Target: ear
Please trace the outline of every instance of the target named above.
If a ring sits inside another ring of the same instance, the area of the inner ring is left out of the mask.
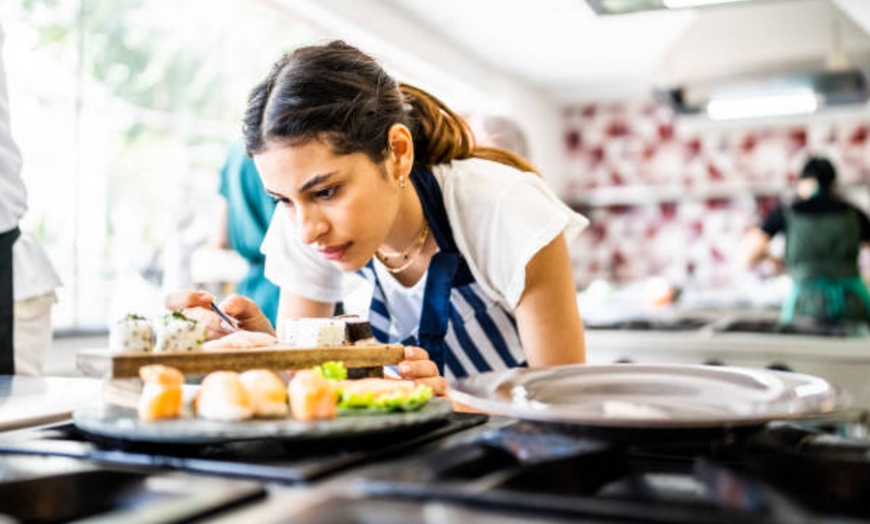
[[[391,174],[397,180],[401,177],[405,177],[409,176],[414,160],[414,149],[412,136],[409,129],[404,124],[393,124],[389,130],[388,135],[390,152],[386,163],[391,166]]]

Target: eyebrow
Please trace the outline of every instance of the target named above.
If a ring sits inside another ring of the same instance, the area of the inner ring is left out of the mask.
[[[333,172],[317,175],[308,180],[299,188],[299,192],[303,193],[309,190],[314,187],[327,181],[336,173]]]
[[[328,181],[335,173],[333,172],[317,175],[308,180],[300,187],[299,192],[303,193],[318,185]],[[270,195],[279,198],[286,198],[282,194],[264,187],[264,190]]]

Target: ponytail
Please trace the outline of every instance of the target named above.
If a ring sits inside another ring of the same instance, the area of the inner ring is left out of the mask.
[[[470,158],[479,158],[504,164],[523,171],[538,173],[537,169],[521,156],[508,150],[494,147],[477,146],[474,134],[468,124],[437,98],[423,90],[401,82],[399,88],[410,107],[411,132],[414,139],[415,163],[427,167],[452,161]]]
[[[326,45],[302,47],[284,56],[275,64],[267,77],[250,92],[243,127],[247,152],[252,155],[264,151],[272,142],[290,145],[318,138],[329,140],[335,154],[365,153],[373,162],[383,162],[389,151],[387,140],[390,127],[398,123],[408,126],[414,138],[415,164],[430,167],[456,159],[481,158],[503,163],[521,170],[536,172],[534,168],[520,156],[505,150],[487,147],[477,147],[474,135],[467,123],[440,101],[425,91],[406,84],[400,84],[390,77],[374,59],[342,41],[333,41]]]

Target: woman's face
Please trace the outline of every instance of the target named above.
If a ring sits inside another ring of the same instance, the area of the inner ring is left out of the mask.
[[[399,194],[388,163],[375,164],[364,154],[334,155],[328,143],[322,140],[312,140],[299,145],[274,145],[253,157],[266,189],[280,204],[276,212],[288,213],[304,243],[313,245],[324,258],[334,262],[345,271],[354,271],[366,265],[395,222],[400,202]]]

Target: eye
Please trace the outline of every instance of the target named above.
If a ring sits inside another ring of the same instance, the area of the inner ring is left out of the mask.
[[[291,207],[293,206],[293,202],[289,199],[285,197],[272,197],[272,201],[274,205],[278,206],[280,205],[286,207]]]
[[[337,192],[339,188],[337,185],[333,185],[314,191],[313,194],[314,198],[322,200],[328,200],[334,197]]]

